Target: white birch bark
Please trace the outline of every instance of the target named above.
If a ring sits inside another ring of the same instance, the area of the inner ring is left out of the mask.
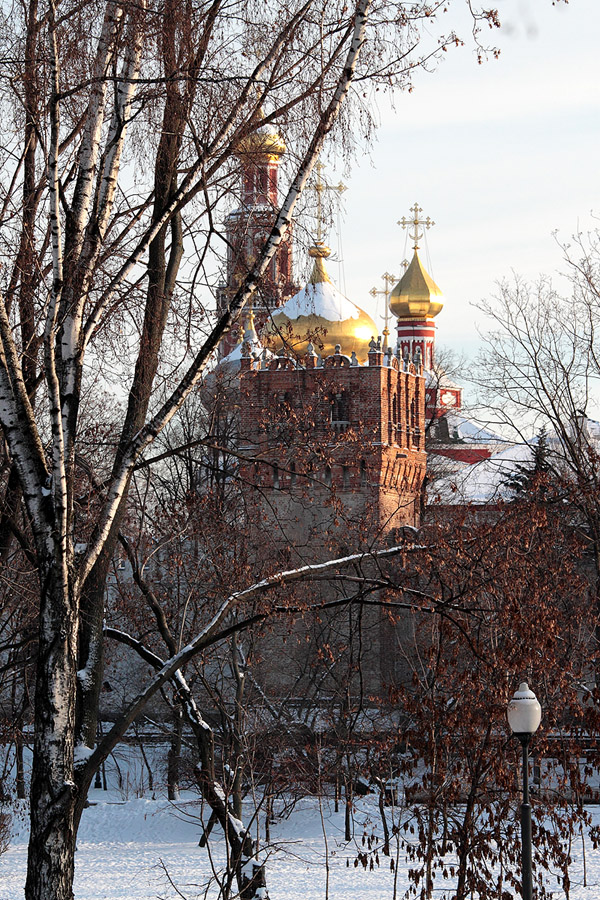
[[[0,423],[13,460],[17,467],[27,510],[38,541],[45,538],[48,519],[43,491],[48,477],[43,446],[37,427],[34,414],[24,382],[19,358],[7,314],[4,300],[0,295]]]
[[[123,4],[107,3],[101,32],[98,43],[92,75],[91,92],[78,159],[78,174],[71,211],[72,242],[70,248],[72,255],[71,264],[76,264],[82,246],[84,233],[94,188],[95,176],[102,131],[109,69],[114,57],[116,41],[120,23],[123,16]]]
[[[55,518],[53,552],[62,572],[65,588],[67,584],[67,573],[68,497],[65,461],[64,425],[61,408],[60,386],[56,368],[55,346],[57,317],[64,284],[58,164],[60,133],[60,107],[59,103],[60,81],[60,68],[54,23],[55,9],[53,0],[50,1],[51,21],[49,37],[52,72],[52,94],[50,106],[51,135],[48,160],[48,183],[49,189],[52,262],[52,284],[44,334],[45,373],[49,396],[52,437],[52,453],[51,486]]]
[[[59,383],[55,361],[56,320],[63,287],[63,268],[58,167],[60,127],[59,104],[60,72],[57,47],[54,0],[49,1],[49,39],[52,74],[52,95],[50,99],[51,134],[47,166],[50,208],[52,262],[52,284],[44,337],[46,383],[48,387],[52,441],[52,463],[50,484],[43,487],[47,502],[45,541],[37,540],[40,593],[39,627],[36,672],[34,753],[30,792],[30,834],[27,877],[25,893],[28,900],[71,900],[74,869],[74,808],[75,790],[73,770],[75,689],[76,684],[77,596],[71,589],[69,572],[68,499]]]
[[[270,235],[256,264],[234,296],[228,309],[204,344],[181,382],[159,411],[134,438],[109,488],[108,495],[99,519],[96,538],[90,544],[82,561],[78,576],[79,584],[83,583],[98,558],[118,510],[131,473],[139,456],[152,442],[173,417],[199,381],[212,355],[239,312],[255,291],[290,224],[296,203],[318,158],[326,136],[332,128],[355,72],[361,47],[364,41],[370,0],[359,0],[356,10],[353,34],[343,69],[334,92],[324,112],[278,215]]]
[[[101,174],[94,220],[87,222],[91,199],[96,183],[96,169],[101,140],[107,84],[106,71],[114,55],[115,43],[123,15],[123,8],[108,3],[94,69],[94,84],[79,159],[80,170],[74,194],[73,213],[70,224],[68,247],[71,268],[82,268],[76,297],[70,292],[61,315],[61,395],[64,433],[66,437],[65,458],[71,465],[74,448],[76,424],[75,410],[83,360],[82,331],[83,312],[112,210],[123,148],[125,142],[133,97],[137,86],[142,48],[143,25],[146,0],[142,0],[130,11],[126,37],[127,43],[123,65],[117,82],[110,128],[107,143],[108,149]]]
[[[130,12],[128,26],[126,30],[126,51],[122,68],[115,92],[116,94],[107,142],[108,150],[106,156],[101,179],[98,201],[97,226],[99,238],[103,240],[112,209],[118,180],[121,158],[129,124],[132,104],[137,86],[141,63],[144,15],[147,7],[147,0],[139,0],[134,11]]]

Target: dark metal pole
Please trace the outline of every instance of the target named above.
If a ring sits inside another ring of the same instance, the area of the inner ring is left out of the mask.
[[[529,766],[528,751],[531,734],[518,734],[523,750],[523,801],[521,807],[522,862],[522,892],[523,900],[532,900],[532,841],[531,818],[531,806],[529,802],[528,770]]]

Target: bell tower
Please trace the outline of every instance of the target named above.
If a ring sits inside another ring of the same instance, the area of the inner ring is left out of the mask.
[[[272,126],[259,124],[256,129],[239,142],[236,152],[240,165],[239,207],[230,212],[225,221],[227,245],[226,283],[219,288],[217,299],[217,312],[222,312],[243,279],[247,274],[268,237],[278,210],[278,179],[280,160],[287,150],[284,141]],[[253,300],[258,331],[270,316],[271,311],[277,308],[297,290],[292,279],[292,230],[291,227],[273,257]],[[227,335],[220,348],[221,357],[225,356],[237,345],[243,327],[239,325]]]

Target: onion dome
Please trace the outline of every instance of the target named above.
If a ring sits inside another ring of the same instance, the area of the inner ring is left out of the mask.
[[[262,345],[256,331],[253,308],[250,306],[247,313],[243,335],[237,345],[220,363],[221,367],[235,368],[236,372],[239,371],[240,361],[243,356],[254,356],[262,352]]]
[[[434,318],[441,310],[443,306],[443,294],[423,266],[415,247],[413,258],[405,273],[390,295],[390,308],[393,314],[400,320]]]
[[[323,358],[334,354],[336,345],[340,345],[342,353],[349,356],[354,351],[359,362],[366,362],[372,337],[377,335],[377,326],[369,315],[345,297],[330,280],[323,261],[332,253],[320,240],[308,251],[314,262],[312,273],[306,286],[272,314],[263,334],[277,351],[283,349],[291,351],[298,357],[305,355],[311,342]]]
[[[276,160],[286,152],[286,145],[282,138],[271,124],[261,124],[254,131],[244,137],[239,141],[235,150],[236,155],[240,157],[253,157],[260,159]],[[258,112],[258,121],[262,121],[264,117],[262,110]]]

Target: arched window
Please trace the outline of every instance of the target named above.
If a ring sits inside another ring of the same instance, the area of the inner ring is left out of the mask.
[[[271,201],[275,203],[277,202],[277,170],[276,166],[272,166],[269,170],[269,196]]]
[[[266,196],[268,192],[268,169],[265,167],[261,167],[257,169],[256,178],[256,188],[257,194]]]
[[[367,486],[367,470],[366,461],[363,459],[360,464],[360,480],[361,486]]]
[[[331,487],[332,483],[332,471],[330,466],[326,466],[324,474],[324,482],[327,487]]]
[[[350,415],[348,398],[346,392],[342,391],[335,394],[331,397],[330,414],[330,421],[333,428],[338,432],[344,432],[350,427]]]
[[[290,411],[293,406],[293,396],[291,392],[287,391],[282,391],[277,393],[277,404],[278,418],[287,422]]]

